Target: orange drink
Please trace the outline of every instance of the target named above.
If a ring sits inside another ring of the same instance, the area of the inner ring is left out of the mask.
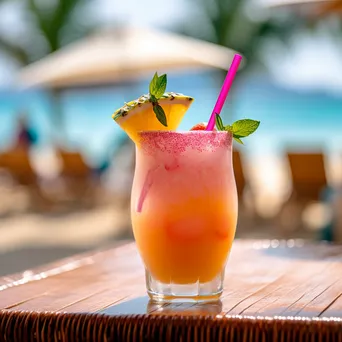
[[[144,131],[139,133],[139,138],[136,149],[136,167],[132,191],[131,208],[132,224],[136,243],[146,268],[147,291],[154,300],[182,299],[207,300],[217,299],[221,293],[225,266],[234,238],[237,220],[237,196],[232,163],[232,136],[231,132],[202,131],[176,132],[172,131]]]
[[[218,299],[222,293],[225,267],[235,234],[237,219],[237,194],[232,162],[232,139],[241,144],[243,139],[253,133],[259,127],[260,121],[248,119],[238,120],[226,126],[219,115],[242,57],[235,55],[211,116],[209,122],[196,124],[189,132],[175,132],[194,99],[180,93],[166,92],[167,76],[155,73],[149,85],[149,93],[129,102],[114,112],[113,118],[136,144],[136,162],[131,201],[131,214],[133,230],[137,246],[145,266],[147,292],[153,301],[213,301]]]

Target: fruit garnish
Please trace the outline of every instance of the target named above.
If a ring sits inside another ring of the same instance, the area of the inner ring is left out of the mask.
[[[149,86],[150,97],[150,101],[152,104],[154,113],[155,113],[157,118],[161,124],[167,127],[167,119],[165,113],[163,109],[158,102],[162,96],[163,96],[166,89],[167,81],[167,75],[165,74],[158,76],[157,72],[156,72]]]
[[[156,72],[149,86],[149,94],[143,95],[137,99],[129,102],[114,112],[112,117],[116,122],[128,135],[136,144],[139,141],[138,132],[149,130],[176,130],[186,112],[194,100],[193,98],[179,93],[169,92],[165,92],[167,83],[167,75],[158,76]]]
[[[208,124],[204,122],[200,122],[202,123],[199,123],[193,126],[190,130],[190,131],[201,130],[205,130],[207,125]]]
[[[253,120],[249,119],[244,119],[236,121],[231,125],[228,125],[224,126],[224,125],[220,116],[220,115],[216,114],[215,120],[216,122],[216,126],[219,131],[228,131],[232,133],[234,140],[241,144],[243,144],[241,138],[244,138],[250,135],[256,131],[260,124],[260,121]]]

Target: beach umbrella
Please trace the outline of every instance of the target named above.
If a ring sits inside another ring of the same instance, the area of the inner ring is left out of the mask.
[[[104,30],[77,42],[69,45],[56,52],[51,54],[36,62],[23,68],[19,73],[18,78],[19,84],[25,87],[40,86],[56,89],[73,87],[101,85],[136,79],[140,77],[151,76],[155,71],[162,72],[169,72],[175,70],[182,70],[210,68],[228,69],[234,54],[234,50],[211,43],[169,32],[152,29],[128,27],[114,30],[110,29]]]
[[[21,69],[17,77],[18,87],[23,88],[37,87],[50,90],[53,113],[54,125],[58,125],[58,129],[53,130],[57,140],[66,141],[66,134],[64,127],[61,103],[61,97],[65,90],[72,88],[91,87],[118,84],[129,81],[133,82],[143,77],[150,78],[156,70],[160,73],[165,72],[198,69],[228,69],[232,61],[235,52],[231,49],[171,32],[149,28],[128,27],[114,29],[110,28],[104,29],[65,47]]]
[[[320,18],[332,14],[337,14],[342,15],[342,0],[263,0],[264,5],[272,9],[283,8],[287,8],[291,9],[301,15],[311,18]]]

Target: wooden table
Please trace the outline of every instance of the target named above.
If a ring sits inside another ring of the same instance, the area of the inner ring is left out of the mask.
[[[100,251],[63,260],[51,265],[12,276],[0,278],[0,341],[186,341],[342,341],[342,247],[324,243],[312,244],[299,241],[275,241],[235,241],[232,253],[227,266],[224,292],[221,301],[209,304],[175,304],[163,305],[150,302],[145,291],[144,270],[133,243],[104,251]]]

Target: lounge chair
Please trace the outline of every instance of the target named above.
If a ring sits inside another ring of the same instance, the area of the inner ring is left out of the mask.
[[[292,191],[288,199],[282,207],[279,215],[281,228],[285,235],[293,237],[293,233],[301,230],[304,226],[302,219],[303,211],[312,203],[321,201],[323,190],[328,187],[325,169],[324,156],[321,152],[310,153],[292,152],[288,152],[287,155],[292,183]]]
[[[30,159],[27,151],[19,149],[9,151],[0,154],[0,167],[6,170],[11,176],[14,180],[16,182],[20,185],[25,185],[27,186],[32,185],[36,185],[37,181],[36,175],[31,165]]]
[[[288,153],[287,156],[290,168],[293,189],[292,196],[296,198],[296,200],[305,202],[314,201],[319,201],[321,192],[327,185],[327,181],[324,160],[324,155],[321,153]]]
[[[60,176],[65,184],[66,192],[69,200],[78,201],[79,203],[84,202],[93,204],[94,196],[95,184],[93,175],[94,175],[93,171],[87,164],[84,160],[82,156],[79,152],[72,152],[66,151],[62,149],[58,149],[57,152],[59,159],[60,157],[61,167]]]
[[[30,158],[27,150],[18,148],[0,154],[0,168],[4,169],[10,176],[13,180],[15,184],[24,187],[30,197],[29,204],[29,209],[34,210],[43,210],[50,209],[52,205],[52,200],[43,193],[39,183],[39,180],[31,164]]]

